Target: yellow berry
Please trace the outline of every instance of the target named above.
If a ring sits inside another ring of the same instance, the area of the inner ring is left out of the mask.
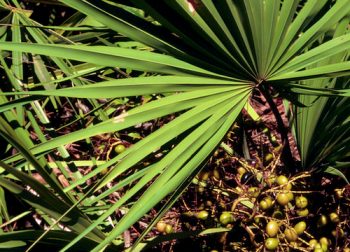
[[[308,206],[308,201],[306,197],[302,196],[298,196],[297,198],[296,196],[295,203],[296,207],[302,209]]]
[[[279,230],[279,226],[277,222],[275,221],[271,221],[269,222],[268,222],[265,229],[267,234],[271,237],[275,237],[277,234]]]
[[[165,233],[168,234],[175,232],[174,231],[172,225],[168,224],[166,224],[165,229]]]
[[[163,221],[160,221],[156,224],[156,228],[158,232],[163,233],[165,230],[165,228],[167,224]]]
[[[197,217],[198,219],[205,220],[207,219],[209,215],[208,211],[204,210],[203,210],[199,212],[198,211]]]
[[[214,169],[212,172],[212,176],[216,179],[219,180],[220,178],[220,171],[219,173],[218,169]]]
[[[325,215],[321,215],[318,220],[317,223],[317,227],[323,227],[327,225],[328,221],[326,216]]]
[[[239,167],[237,170],[240,175],[244,175],[242,174],[246,173],[246,171],[243,167]]]
[[[199,180],[206,181],[210,178],[209,177],[210,173],[208,172],[200,172],[199,178],[201,179]]]
[[[343,197],[343,190],[341,189],[335,189],[334,191],[337,198],[338,199],[344,198]]]
[[[289,181],[287,177],[283,175],[281,175],[277,177],[276,181],[278,185],[286,185],[288,182]]]
[[[234,222],[234,218],[232,214],[229,212],[223,212],[220,216],[220,223],[224,225],[226,225],[230,223]]]
[[[315,248],[318,243],[319,242],[315,239],[311,239],[309,242],[309,246],[311,249]]]
[[[258,197],[260,192],[259,193],[259,188],[255,187],[250,187],[248,190],[248,192],[251,196],[255,198]]]
[[[118,154],[119,154],[125,151],[126,149],[126,147],[122,144],[117,144],[119,145],[115,146],[114,151]]]
[[[104,168],[100,173],[102,175],[104,175],[108,173],[108,168]]]
[[[339,238],[343,238],[345,234],[343,229],[339,227],[331,231],[331,234],[334,236],[332,237]]]
[[[265,157],[265,161],[268,162],[269,162],[273,159],[273,155],[270,153],[268,153]]]
[[[331,222],[336,223],[338,223],[340,220],[338,214],[334,212],[333,212],[329,214],[329,219],[330,217]]]
[[[327,246],[329,246],[329,240],[325,237],[321,237],[319,241],[321,245],[324,244]]]
[[[273,204],[272,205],[273,201],[272,203],[272,198],[268,196],[268,197],[263,198],[260,202],[259,205],[262,210],[266,210],[271,208]]]
[[[296,210],[297,215],[301,217],[305,217],[309,214],[309,210],[306,208],[304,209],[300,209]]]
[[[292,201],[294,198],[294,194],[293,193],[289,191],[288,193],[287,191],[287,195],[289,199],[289,201]]]
[[[306,229],[306,223],[305,221],[301,221],[297,223],[294,227],[294,228],[298,235],[301,235]]]
[[[276,199],[279,204],[283,206],[287,205],[288,204],[290,200],[287,193],[278,193]]]
[[[279,243],[279,240],[276,238],[270,238],[266,239],[265,243],[265,247],[269,250],[274,250],[278,247]]]
[[[285,229],[284,233],[287,240],[290,242],[296,241],[298,239],[298,235],[295,229],[293,228],[289,228]]]

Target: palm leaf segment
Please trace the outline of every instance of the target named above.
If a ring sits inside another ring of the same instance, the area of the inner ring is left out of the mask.
[[[176,92],[174,94],[134,109],[116,118],[33,147],[33,153],[41,153],[59,145],[82,139],[95,134],[123,129],[139,123],[173,113],[182,111],[181,115],[160,129],[136,144],[107,164],[115,166],[96,188],[101,188],[126,170],[130,169],[155,150],[183,133],[188,132],[170,152],[160,161],[146,168],[147,172],[139,171],[135,177],[137,184],[89,228],[74,240],[72,244],[88,233],[108,216],[130,199],[150,181],[156,179],[121,220],[105,241],[93,250],[97,251],[112,241],[145,214],[156,204],[194,174],[218,144],[239,114],[253,89],[269,85],[284,89],[289,87],[290,81],[294,83],[301,80],[333,76],[348,75],[350,68],[349,61],[335,62],[331,61],[318,68],[317,63],[340,53],[348,51],[350,47],[350,34],[345,34],[314,47],[310,47],[321,35],[330,30],[350,12],[349,0],[338,0],[329,8],[329,1],[323,0],[298,1],[288,0],[280,1],[274,0],[218,1],[202,0],[186,1],[182,0],[156,1],[129,1],[130,5],[125,5],[104,1],[82,0],[76,1],[62,0],[62,2],[90,16],[115,31],[154,48],[157,52],[138,51],[113,47],[92,47],[77,45],[68,46],[60,45],[12,44],[0,43],[0,49],[36,53],[56,57],[64,55],[68,58],[107,66],[130,67],[134,69],[163,74],[159,76],[115,80],[89,85],[56,90],[35,91],[31,94],[95,98],[140,95],[153,93]],[[139,13],[138,9],[145,11],[152,17],[153,21],[146,21]],[[309,92],[314,91],[314,87],[304,82],[300,88]],[[93,176],[106,167],[102,166],[88,176]],[[85,181],[87,177],[74,184],[69,189]]]

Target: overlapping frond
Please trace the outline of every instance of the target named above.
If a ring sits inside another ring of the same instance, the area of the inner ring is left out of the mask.
[[[50,99],[53,104],[59,101],[58,97],[88,98],[98,111],[98,102],[93,99],[137,96],[168,93],[162,99],[150,102],[113,117],[103,113],[99,115],[102,120],[86,128],[61,136],[53,136],[48,140],[43,135],[41,143],[33,144],[25,134],[26,150],[39,157],[64,145],[104,133],[119,131],[150,120],[177,113],[176,118],[85,176],[79,175],[65,190],[66,194],[107,168],[111,168],[107,175],[91,187],[87,197],[138,164],[146,157],[170,141],[176,141],[174,147],[159,161],[141,169],[104,193],[103,197],[130,183],[135,183],[118,202],[109,208],[96,220],[85,228],[62,251],[68,249],[89,234],[110,215],[129,201],[139,192],[145,191],[110,233],[93,251],[99,251],[113,241],[164,198],[180,187],[183,181],[197,172],[220,142],[241,112],[253,89],[269,85],[282,93],[299,94],[300,103],[318,105],[305,108],[296,108],[297,138],[304,167],[312,166],[321,160],[336,161],[338,157],[347,157],[349,134],[348,109],[343,109],[349,97],[349,80],[340,76],[349,76],[350,68],[348,53],[350,49],[350,37],[348,32],[350,5],[348,0],[329,1],[323,0],[298,1],[294,0],[249,0],[243,1],[221,0],[187,1],[183,0],[145,1],[129,0],[130,5],[125,5],[124,1],[60,0],[65,4],[77,10],[80,14],[72,17],[70,21],[77,24],[84,14],[98,23],[101,36],[107,33],[124,37],[139,42],[131,48],[122,48],[114,36],[101,39],[94,45],[80,45],[80,39],[92,38],[91,34],[79,37],[69,34],[69,29],[63,25],[60,33],[53,33],[53,38],[40,31],[45,28],[32,21],[14,0],[17,12],[11,13],[12,36],[10,41],[0,42],[0,50],[4,53],[12,52],[11,72],[2,55],[0,60],[13,86],[13,92],[0,92],[1,107],[7,121],[22,121],[11,112],[15,108],[21,116],[25,113],[21,106],[28,103],[32,106],[41,99]],[[105,80],[94,83],[81,78],[101,67],[127,68],[147,72],[149,75]],[[39,83],[31,83],[36,89],[23,88],[23,57],[34,57]],[[54,76],[40,63],[41,57],[51,62],[59,69],[60,77]],[[7,157],[5,163],[23,161],[28,157],[20,153]],[[25,44],[18,26],[23,26],[31,39]],[[71,87],[60,88],[58,84],[71,79]],[[339,124],[330,137],[325,137],[331,126]],[[317,98],[316,95],[337,96],[337,99]],[[323,151],[311,150],[315,145],[324,147]],[[15,95],[15,100],[9,102],[5,96]],[[23,130],[23,122],[19,124],[16,134]],[[321,132],[317,132],[316,125],[323,127]],[[328,37],[335,30],[336,36]],[[149,50],[142,49],[144,44]]]

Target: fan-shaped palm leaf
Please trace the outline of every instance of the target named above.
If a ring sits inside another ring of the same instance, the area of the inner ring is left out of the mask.
[[[230,0],[217,1],[209,0],[196,1],[170,0],[154,2],[149,0],[143,1],[131,0],[128,6],[117,2],[86,0],[73,1],[60,0],[64,3],[91,17],[111,30],[152,47],[154,51],[145,51],[119,48],[114,46],[96,46],[41,44],[0,43],[1,50],[40,54],[50,57],[70,59],[104,66],[127,67],[164,75],[114,80],[63,89],[39,91],[18,92],[17,95],[31,94],[36,96],[61,96],[95,98],[142,95],[153,93],[173,92],[170,96],[133,109],[115,118],[32,147],[33,153],[38,154],[68,143],[106,132],[123,129],[142,122],[177,112],[182,112],[178,117],[139,142],[106,164],[115,167],[93,189],[99,189],[138,163],[145,157],[169,141],[176,139],[177,144],[166,156],[135,178],[136,184],[113,206],[72,242],[65,249],[77,242],[117,209],[127,202],[150,181],[154,181],[133,205],[104,242],[93,250],[98,251],[111,242],[146,213],[162,199],[171,193],[187,178],[195,173],[219,143],[240,112],[254,88],[266,91],[271,86],[281,91],[290,90],[297,84],[310,90],[325,87],[312,81],[296,83],[301,80],[349,75],[350,65],[346,58],[344,62],[329,60],[336,55],[348,52],[350,48],[350,35],[346,33],[318,44],[317,40],[330,31],[350,12],[349,0],[328,1],[324,0],[297,1],[293,0],[234,1]],[[147,12],[152,19],[145,19],[137,10]],[[7,162],[21,159],[20,155],[9,158]],[[103,166],[97,169],[91,176],[102,170]],[[84,182],[87,178],[83,178],[74,185]],[[344,95],[349,93],[337,91]],[[293,79],[293,85],[288,84]],[[335,86],[340,89],[345,87]]]

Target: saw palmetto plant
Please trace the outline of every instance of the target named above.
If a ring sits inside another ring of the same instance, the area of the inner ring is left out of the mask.
[[[254,91],[260,92],[273,108],[273,96],[281,96],[292,108],[291,127],[294,131],[301,158],[301,170],[330,172],[342,175],[340,170],[349,166],[350,140],[349,126],[350,64],[349,60],[350,40],[349,28],[350,0],[282,0],[238,0],[203,0],[127,1],[61,0],[56,7],[69,9],[71,13],[59,25],[41,24],[32,17],[36,14],[25,1],[1,0],[1,24],[0,61],[2,70],[0,134],[8,143],[2,156],[0,186],[27,202],[47,223],[49,227],[41,231],[9,231],[0,235],[0,240],[18,248],[34,242],[34,247],[44,243],[61,248],[63,252],[83,245],[90,250],[110,249],[123,243],[122,234],[160,202],[167,199],[158,217],[170,207],[200,170],[240,115]],[[78,142],[91,143],[91,139],[102,134],[113,134],[153,120],[171,116],[170,120],[116,156],[102,162],[94,157],[83,162],[97,166],[91,172],[82,173],[78,162],[66,146]],[[47,106],[57,109],[64,103],[79,103],[83,98],[91,110],[77,109],[77,122],[83,122],[78,130],[59,135],[44,111]],[[155,96],[159,98],[122,110],[108,111],[110,102],[130,97]],[[288,128],[280,127],[283,144],[283,160],[288,169],[297,169],[287,138]],[[97,207],[100,201],[121,189],[125,192],[117,202]],[[143,162],[165,146],[169,149],[158,158]],[[124,216],[116,222],[110,216],[122,208]],[[108,219],[113,222],[111,230],[102,232],[101,228]],[[66,187],[61,184],[54,170],[58,170],[66,179]],[[92,220],[89,213],[99,208],[99,217]],[[38,173],[45,183],[39,183],[33,176]],[[87,123],[87,116],[94,118]],[[65,241],[58,244],[56,238]],[[17,150],[9,153],[10,148]]]

